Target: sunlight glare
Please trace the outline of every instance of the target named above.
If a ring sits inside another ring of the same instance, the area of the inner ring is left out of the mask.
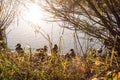
[[[28,5],[28,9],[25,14],[25,20],[26,20],[34,24],[37,24],[41,22],[39,21],[43,18],[43,14],[41,8],[37,5],[32,3]]]

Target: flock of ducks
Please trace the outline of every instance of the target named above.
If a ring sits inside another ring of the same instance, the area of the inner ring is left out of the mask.
[[[45,46],[42,48],[36,49],[37,53],[37,55],[42,57],[43,56],[47,55],[48,53],[48,48],[49,47]],[[70,49],[70,50],[66,55],[65,53],[65,57],[74,58],[76,55],[74,49]],[[23,48],[22,48],[20,43],[17,44],[15,49],[17,53],[22,54],[20,53],[24,53],[24,52]],[[54,46],[51,51],[52,54],[51,55],[57,54],[55,55],[57,55],[58,51],[58,45],[56,44],[54,44]]]

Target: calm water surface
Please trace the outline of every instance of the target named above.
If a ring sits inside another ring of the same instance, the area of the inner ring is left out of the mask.
[[[43,24],[39,24],[39,28],[38,26],[36,27],[34,27],[25,23],[24,21],[20,21],[19,24],[19,26],[18,26],[15,24],[11,24],[9,28],[7,30],[7,35],[8,47],[11,49],[15,49],[15,45],[18,43],[21,43],[23,48],[28,48],[28,46],[31,46],[31,48],[36,49],[44,46],[45,45],[49,46],[49,43],[47,39],[45,39],[45,38],[41,33],[41,32],[47,37],[48,34],[51,38],[52,43],[55,44],[59,44],[60,38],[62,36],[62,40],[63,47],[65,52],[67,52],[69,49],[74,48],[74,41],[73,34],[74,32],[67,29],[64,29],[64,34],[62,35],[63,30],[63,28],[60,28],[57,24],[51,23],[46,23],[43,21],[40,22]]]
[[[15,49],[16,44],[18,43],[22,44],[22,48],[24,48],[28,49],[30,47],[35,50],[35,49],[43,47],[45,45],[47,45],[49,48],[49,43],[47,39],[45,39],[45,37],[41,34],[44,34],[47,38],[47,35],[50,36],[51,40],[53,44],[59,44],[60,40],[61,35],[62,36],[61,40],[62,40],[60,44],[62,44],[62,48],[63,48],[65,53],[69,51],[72,47],[73,49],[77,46],[74,45],[75,44],[75,40],[73,36],[74,36],[74,31],[68,30],[69,29],[64,29],[64,34],[63,32],[63,28],[59,27],[59,24],[54,22],[55,23],[51,22],[47,22],[41,19],[43,18],[44,20],[45,16],[47,19],[46,15],[45,15],[41,13],[44,16],[40,16],[41,18],[39,21],[38,25],[37,23],[36,25],[28,21],[25,21],[24,18],[22,18],[18,21],[15,21],[12,23],[11,24],[7,30],[6,29],[7,37],[8,47],[11,49]],[[81,44],[85,51],[86,41],[85,42],[83,38],[82,38],[80,38],[80,40]],[[79,33],[79,37],[84,37],[83,33]],[[78,46],[77,45],[78,49],[80,50],[80,47]],[[99,47],[97,43],[96,42],[97,46],[94,47]]]

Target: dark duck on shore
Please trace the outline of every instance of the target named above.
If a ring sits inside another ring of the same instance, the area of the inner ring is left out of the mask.
[[[57,44],[54,44],[54,47],[52,49],[52,53],[55,54],[58,52],[58,48]]]
[[[74,58],[76,56],[74,50],[75,49],[70,49],[69,53],[70,57]]]
[[[15,49],[17,53],[23,53],[23,51],[24,53],[23,48],[21,48],[21,44],[19,43],[17,44]]]
[[[70,49],[70,50],[65,56],[65,58],[74,58],[76,55],[74,51],[74,49]]]

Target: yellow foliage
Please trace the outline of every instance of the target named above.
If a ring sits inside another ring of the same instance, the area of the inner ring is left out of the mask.
[[[98,66],[99,66],[103,63],[100,61],[95,61],[95,65]]]
[[[120,80],[120,72],[118,72],[118,80]]]
[[[82,63],[81,65],[81,69],[84,73],[86,71],[86,67],[84,63]]]
[[[97,61],[96,59],[94,63],[95,65],[96,66],[104,65],[105,63],[101,61],[100,62],[99,56]]]
[[[113,78],[115,76],[117,76],[117,73],[112,73]]]
[[[91,80],[100,80],[98,78],[94,78]]]

